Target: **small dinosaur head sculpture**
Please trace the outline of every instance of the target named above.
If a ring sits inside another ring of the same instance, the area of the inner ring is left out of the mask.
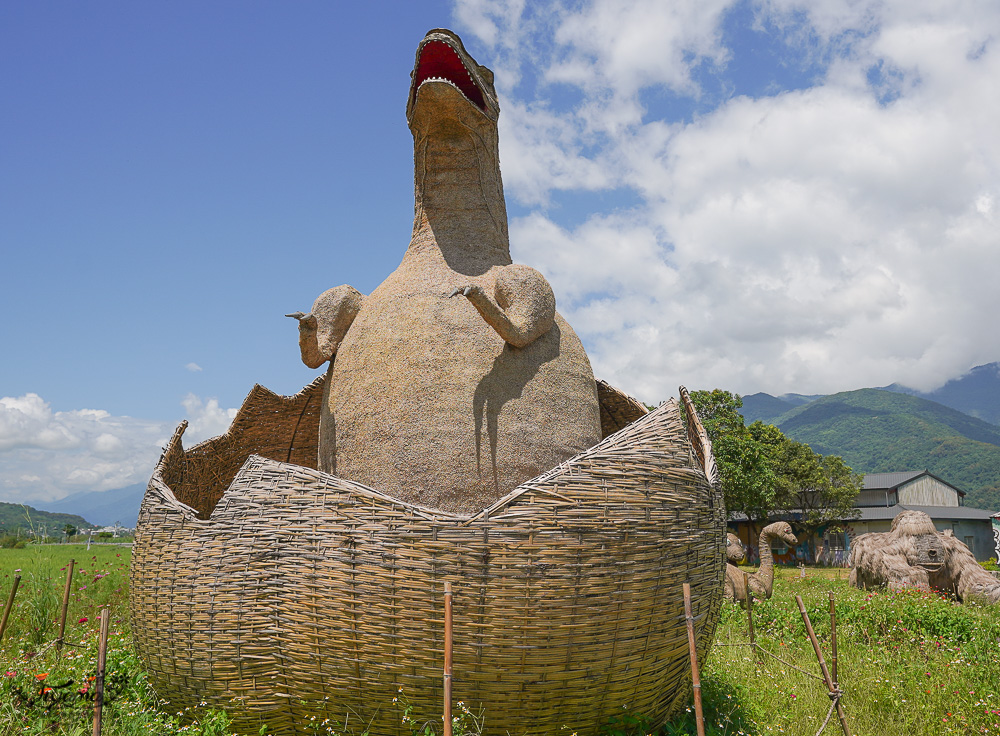
[[[790,525],[788,522],[781,521],[770,524],[762,530],[762,535],[766,534],[772,539],[780,540],[790,547],[794,547],[799,544],[797,538],[794,534]]]
[[[741,541],[738,536],[732,533],[728,533],[726,543],[726,557],[728,562],[735,564],[741,561],[745,558],[745,551]]]
[[[428,132],[431,126],[479,126],[486,122],[494,128],[499,115],[499,107],[492,71],[476,62],[466,51],[459,36],[446,28],[430,30],[418,46],[406,111],[407,120],[414,134]]]

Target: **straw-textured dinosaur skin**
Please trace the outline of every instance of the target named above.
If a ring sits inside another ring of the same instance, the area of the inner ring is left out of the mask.
[[[585,350],[569,325],[556,312],[553,291],[543,276],[530,267],[511,263],[506,212],[499,167],[497,124],[499,112],[490,71],[474,62],[451,31],[431,31],[419,46],[406,116],[414,138],[415,214],[412,239],[399,267],[362,302],[330,365],[320,424],[319,468],[413,502],[448,511],[474,513],[520,484],[600,441],[602,433],[595,381]]]

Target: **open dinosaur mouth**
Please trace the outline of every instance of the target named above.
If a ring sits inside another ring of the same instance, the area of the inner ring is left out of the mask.
[[[460,90],[465,97],[482,111],[486,113],[486,103],[482,93],[472,78],[471,74],[455,50],[447,42],[433,40],[426,43],[420,50],[412,88],[412,102],[415,102],[419,87],[425,82],[434,81],[448,82]]]

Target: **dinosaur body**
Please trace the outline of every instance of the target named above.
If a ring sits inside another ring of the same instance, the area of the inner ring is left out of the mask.
[[[772,540],[779,539],[789,546],[797,545],[798,541],[787,522],[776,522],[764,527],[760,534],[759,541],[760,565],[757,571],[748,575],[749,588],[757,599],[769,599],[773,591],[774,572],[771,545]],[[731,564],[727,564],[726,570],[724,598],[744,604],[747,599],[747,591],[743,578],[743,572]]]
[[[431,31],[418,48],[406,117],[414,136],[415,212],[412,239],[399,267],[363,301],[341,341],[333,347],[320,424],[319,468],[409,501],[454,512],[479,511],[520,484],[600,441],[601,431],[595,381],[584,348],[570,326],[556,313],[554,296],[543,276],[530,267],[511,264],[505,204],[500,176],[496,122],[499,112],[490,71],[474,62],[451,31]],[[299,330],[311,329],[304,315]]]

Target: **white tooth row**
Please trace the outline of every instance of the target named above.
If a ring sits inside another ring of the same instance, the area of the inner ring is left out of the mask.
[[[443,77],[428,77],[420,83],[419,87],[429,82],[443,82],[452,86],[459,91],[466,100],[472,104],[475,104],[471,100],[455,83],[448,79]]]

